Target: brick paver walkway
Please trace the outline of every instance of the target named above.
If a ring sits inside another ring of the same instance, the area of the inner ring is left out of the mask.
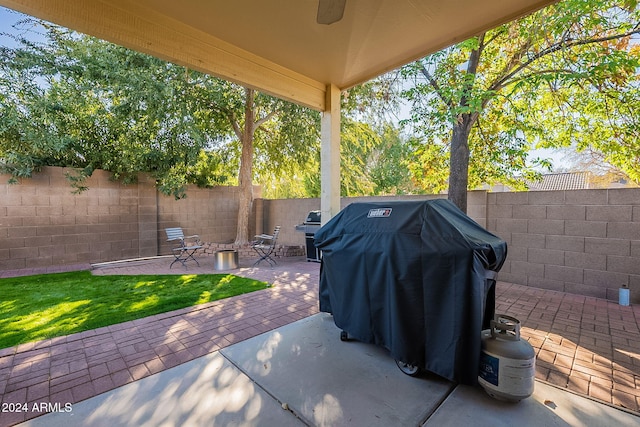
[[[0,350],[0,391],[2,408],[9,409],[26,404],[27,412],[0,412],[0,426],[10,426],[40,414],[33,405],[49,404],[48,409],[63,408],[66,403],[75,403],[297,320],[317,313],[319,264],[297,259],[280,261],[277,267],[242,267],[230,273],[266,281],[273,284],[269,289],[100,329]],[[496,312],[518,317],[523,324],[522,333],[537,350],[537,379],[637,412],[640,410],[640,306],[622,307],[613,302],[499,282],[497,289]],[[170,258],[97,269],[93,274],[184,274],[183,267],[168,268]],[[201,267],[189,266],[188,275],[213,271],[211,258],[201,260]]]
[[[0,412],[0,426],[9,426],[39,415],[32,406],[50,402],[64,408],[65,403],[75,403],[212,352],[254,336],[317,313],[318,264],[303,262],[281,262],[274,268],[241,268],[231,273],[269,282],[273,285],[268,289],[86,332],[0,350],[0,386],[1,404],[12,404],[12,412]],[[190,266],[186,271],[180,266],[169,269],[170,259],[164,259],[159,262],[142,262],[95,270],[94,274],[183,274],[212,273],[212,258],[200,260],[201,267]],[[25,405],[28,412],[15,412],[15,404]]]
[[[523,326],[521,332],[536,350],[536,378],[570,390],[636,412],[640,412],[640,305],[621,306],[614,302],[601,299],[504,283],[498,283],[495,312],[512,315],[520,320]]]

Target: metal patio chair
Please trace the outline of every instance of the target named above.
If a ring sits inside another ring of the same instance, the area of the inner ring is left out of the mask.
[[[174,263],[179,262],[186,268],[186,262],[191,259],[199,266],[197,259],[195,259],[194,255],[197,250],[203,247],[200,243],[200,239],[198,235],[184,236],[183,230],[179,226],[174,228],[166,228],[165,230],[168,242],[178,242],[178,246],[172,248],[172,252],[175,259],[171,264],[170,269]]]
[[[281,226],[275,226],[273,235],[262,234],[255,236],[256,240],[252,243],[252,247],[260,257],[253,265],[254,267],[258,265],[263,260],[268,262],[271,266],[275,266],[276,262],[272,256],[276,246],[277,239]]]

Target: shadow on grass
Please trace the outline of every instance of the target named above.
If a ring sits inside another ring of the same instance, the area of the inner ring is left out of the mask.
[[[20,344],[89,330],[226,298],[267,288],[268,283],[227,274],[185,275],[152,275],[134,276],[126,275],[94,276],[88,271],[73,272],[0,279],[0,349]]]

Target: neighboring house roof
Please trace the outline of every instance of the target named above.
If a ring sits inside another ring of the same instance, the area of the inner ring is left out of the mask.
[[[569,172],[567,173],[555,173],[543,175],[541,181],[534,182],[530,181],[528,183],[530,191],[544,191],[589,189],[591,172]]]
[[[638,188],[638,185],[624,178],[612,174],[599,176],[587,171],[582,171],[578,172],[554,173],[541,175],[541,181],[527,181],[528,191],[555,191],[572,190],[595,189],[634,188]],[[493,192],[508,192],[515,190],[505,185],[494,185],[490,187],[487,184],[479,188]]]

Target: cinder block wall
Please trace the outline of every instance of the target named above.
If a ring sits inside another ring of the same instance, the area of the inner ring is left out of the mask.
[[[235,239],[238,207],[238,190],[234,187],[218,187],[211,189],[187,188],[187,198],[179,200],[157,193],[153,178],[140,174],[137,184],[127,185],[112,181],[109,173],[96,170],[86,183],[89,189],[79,194],[74,194],[64,174],[70,171],[64,168],[47,167],[30,179],[24,179],[17,185],[6,184],[10,176],[0,175],[0,271],[8,270],[103,262],[151,256],[170,253],[163,228],[181,226],[187,234],[199,234],[204,242],[229,242]],[[260,198],[260,188],[255,188],[254,193]],[[255,215],[250,221],[254,233]]]
[[[238,200],[239,192],[238,187],[218,187],[207,189],[188,187],[186,198],[178,200],[170,196],[158,195],[158,245],[160,254],[171,254],[171,245],[166,242],[166,234],[163,229],[170,227],[182,227],[185,235],[192,235],[197,234],[203,242],[230,243],[234,241],[236,236],[237,219],[239,204]],[[256,234],[255,229],[255,202],[254,210],[249,222],[251,227],[249,238]],[[260,195],[260,188],[254,188],[254,193]]]
[[[305,244],[305,234],[295,230],[295,225],[300,224],[304,221],[309,211],[320,209],[320,199],[316,198],[309,199],[291,199],[273,200],[265,199],[262,201],[263,211],[263,224],[262,228],[264,233],[271,234],[276,225],[280,225],[281,229],[278,238],[278,242],[283,245],[289,245],[293,246]]]
[[[155,252],[155,237],[151,239],[149,229],[155,227],[155,219],[148,207],[148,195],[136,185],[127,186],[111,181],[108,174],[97,170],[87,182],[89,190],[74,195],[65,175],[68,169],[48,167],[30,179],[25,179],[18,185],[7,185],[8,176],[0,176],[0,270],[44,267],[63,264],[77,264],[135,257],[143,253]],[[140,234],[140,221],[146,224]],[[140,206],[137,201],[142,196],[144,202]]]
[[[303,223],[309,211],[320,209],[320,198],[311,199],[263,200],[263,226],[264,232],[269,233],[277,225],[282,226],[279,237],[279,242],[284,245],[305,245],[304,233],[295,231],[295,225]],[[474,191],[468,193],[468,214],[481,225],[486,227],[486,191]],[[341,208],[356,202],[373,202],[415,200],[425,200],[439,198],[446,198],[446,195],[422,195],[418,196],[397,196],[341,198]]]
[[[605,190],[554,191],[510,193],[489,193],[487,197],[487,228],[508,242],[508,260],[499,275],[500,280],[531,286],[614,300],[618,300],[618,289],[623,285],[629,285],[632,303],[640,303],[640,189],[611,189]]]

